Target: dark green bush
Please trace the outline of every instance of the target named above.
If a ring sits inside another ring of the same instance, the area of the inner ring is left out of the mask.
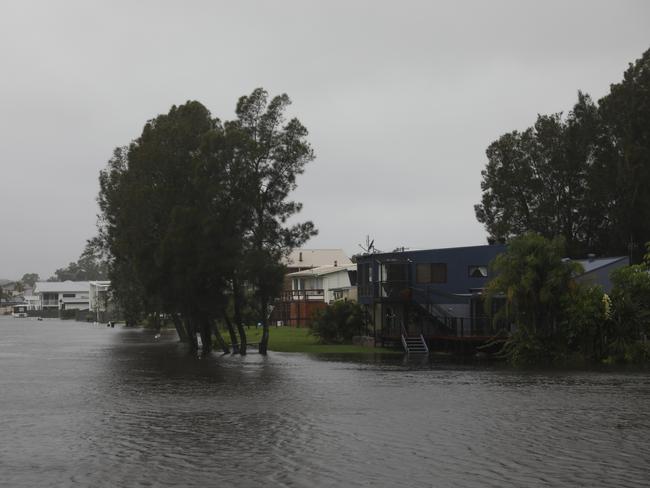
[[[349,301],[339,301],[323,309],[318,311],[315,315],[311,325],[311,334],[319,338],[319,342],[326,344],[336,344],[351,343],[354,335],[367,335],[367,328],[364,319],[363,309],[356,303]]]

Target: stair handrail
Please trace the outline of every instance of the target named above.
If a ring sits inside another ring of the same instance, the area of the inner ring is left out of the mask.
[[[420,339],[425,349],[427,355],[428,353],[429,355],[429,349],[427,344],[422,334],[420,334]]]

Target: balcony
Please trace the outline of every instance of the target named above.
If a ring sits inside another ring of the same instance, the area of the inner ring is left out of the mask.
[[[281,301],[285,302],[304,301],[324,301],[325,298],[323,289],[307,289],[303,290],[286,290],[282,293],[281,297]]]

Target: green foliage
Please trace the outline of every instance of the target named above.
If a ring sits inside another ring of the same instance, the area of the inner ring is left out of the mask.
[[[647,264],[628,266],[617,270],[612,273],[612,281],[614,285],[611,294],[613,309],[613,319],[616,325],[612,338],[624,342],[635,340],[643,335],[650,336],[650,275]],[[622,351],[625,347],[621,347],[618,351]]]
[[[579,351],[582,356],[590,360],[600,360],[607,348],[607,333],[609,329],[611,301],[600,286],[583,286],[574,287],[567,301],[567,318],[565,324],[565,335],[568,349],[572,351]]]
[[[595,105],[588,95],[578,92],[578,101],[565,118],[561,114],[539,115],[534,125],[526,130],[507,133],[491,144],[486,151],[488,162],[482,173],[482,200],[475,208],[477,220],[485,225],[490,240],[505,241],[531,230],[549,238],[564,236],[569,256],[575,256],[594,251],[606,255],[632,255],[636,263],[640,258],[640,243],[650,240],[650,152],[650,49],[625,72],[622,82],[611,86],[610,92]]]
[[[20,280],[21,283],[32,288],[34,287],[36,282],[40,281],[40,276],[36,273],[27,273],[23,275],[23,276]]]
[[[317,312],[311,324],[311,334],[318,338],[321,343],[326,344],[338,344],[351,343],[353,336],[358,335],[365,335],[367,331],[364,319],[363,310],[357,303],[345,300],[336,302]]]
[[[486,286],[487,310],[491,310],[491,301],[498,297],[505,297],[506,305],[502,312],[519,327],[527,329],[531,334],[550,335],[556,332],[560,323],[565,316],[566,297],[575,285],[571,277],[579,270],[579,265],[564,259],[564,238],[549,240],[535,233],[527,233],[510,241],[507,251],[496,258],[492,264],[492,273],[495,277]]]
[[[81,281],[104,280],[108,279],[108,264],[102,255],[97,243],[96,238],[88,241],[78,261],[70,263],[67,267],[63,268],[57,269],[52,277],[48,278],[48,281],[60,282],[69,280],[72,281]]]
[[[202,104],[192,100],[148,122],[139,138],[126,148],[118,148],[100,176],[100,240],[102,249],[109,257],[111,283],[126,315],[164,313],[183,318],[190,340],[199,329],[208,345],[214,321],[224,319],[230,324],[231,313],[244,343],[245,337],[242,321],[252,302],[256,302],[258,318],[265,326],[270,302],[280,290],[284,271],[280,259],[315,233],[312,222],[288,225],[287,221],[300,210],[301,205],[286,199],[296,186],[295,179],[314,156],[306,139],[307,132],[297,119],[285,120],[284,113],[290,101],[285,94],[269,100],[265,90],[259,89],[238,101],[235,120],[223,122],[214,118]]]

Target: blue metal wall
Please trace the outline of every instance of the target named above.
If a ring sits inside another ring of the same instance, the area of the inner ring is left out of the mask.
[[[423,286],[416,284],[416,265],[420,263],[445,263],[447,267],[447,282],[428,285],[436,288],[445,293],[466,294],[471,290],[484,287],[490,277],[486,278],[474,278],[469,276],[469,266],[476,265],[488,265],[499,254],[506,250],[506,245],[484,245],[478,246],[410,251],[377,254],[358,257],[357,264],[360,292],[365,283],[360,282],[364,276],[360,269],[364,264],[371,263],[373,282],[377,281],[380,263],[392,260],[409,261],[409,278],[412,286]],[[367,304],[372,303],[372,297],[359,294],[359,302]]]

